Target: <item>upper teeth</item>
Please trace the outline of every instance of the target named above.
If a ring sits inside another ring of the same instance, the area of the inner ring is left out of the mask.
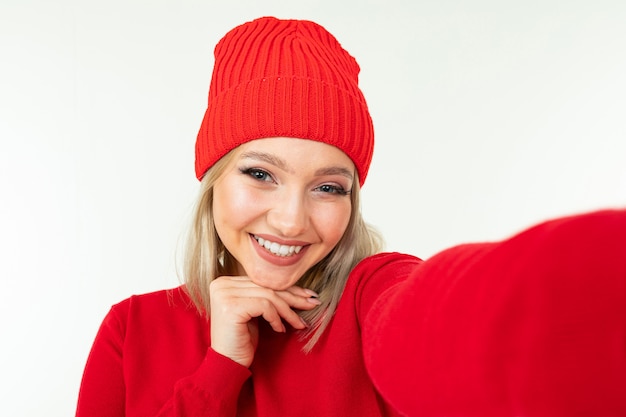
[[[281,245],[275,242],[269,241],[255,235],[254,237],[260,245],[272,253],[276,255],[284,257],[299,253],[303,246],[295,246]]]

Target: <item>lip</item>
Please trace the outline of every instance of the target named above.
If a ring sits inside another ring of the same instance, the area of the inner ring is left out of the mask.
[[[309,246],[307,243],[295,241],[286,241],[265,235],[255,235],[257,236],[270,241],[278,243],[282,245],[297,246],[303,246],[299,253],[288,256],[278,256],[271,253],[260,245],[253,235],[250,234],[250,242],[257,254],[264,260],[276,266],[290,266],[298,263],[306,252]]]
[[[281,245],[292,246],[302,246],[304,247],[309,245],[309,242],[300,241],[292,240],[283,240],[274,236],[262,234],[250,234],[254,239],[254,236],[259,237],[272,242],[275,242]]]

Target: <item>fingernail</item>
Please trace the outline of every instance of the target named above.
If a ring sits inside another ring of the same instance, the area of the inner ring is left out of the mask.
[[[306,299],[308,303],[312,304],[317,306],[322,304],[322,302],[317,298],[311,297]]]
[[[308,289],[304,289],[305,292],[312,297],[317,298],[319,298],[319,294],[312,290]]]
[[[305,327],[308,328],[309,326],[309,324],[303,319],[305,318],[299,317],[301,322],[302,322]]]

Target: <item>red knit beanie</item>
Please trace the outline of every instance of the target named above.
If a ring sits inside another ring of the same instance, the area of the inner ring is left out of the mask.
[[[197,178],[201,179],[208,168],[232,149],[251,140],[270,137],[292,137],[320,141],[337,147],[347,154],[355,164],[362,186],[365,181],[372,157],[374,141],[373,126],[364,97],[358,86],[359,67],[355,59],[344,50],[332,34],[314,22],[298,20],[281,20],[271,17],[263,17],[239,26],[227,33],[215,47],[215,60],[207,107],[197,138],[195,170]]]

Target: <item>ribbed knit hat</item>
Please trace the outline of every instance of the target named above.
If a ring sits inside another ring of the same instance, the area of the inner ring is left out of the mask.
[[[228,32],[215,47],[215,61],[209,92],[208,105],[197,137],[195,170],[197,178],[201,179],[208,168],[232,149],[251,140],[270,137],[292,137],[320,141],[337,147],[347,154],[355,164],[362,186],[365,181],[372,157],[374,142],[373,126],[364,97],[358,86],[359,67],[355,59],[344,50],[332,34],[314,22],[299,20],[281,20],[271,17],[263,17],[241,25]]]

